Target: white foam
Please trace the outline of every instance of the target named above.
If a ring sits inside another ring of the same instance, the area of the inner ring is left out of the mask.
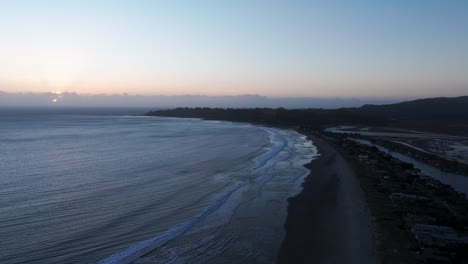
[[[300,183],[298,180],[308,174],[308,170],[302,166],[318,155],[317,150],[310,141],[296,132],[286,131],[270,128],[260,128],[269,134],[270,142],[270,146],[267,151],[254,159],[257,165],[249,174],[248,177],[240,177],[236,184],[227,191],[217,195],[209,207],[194,218],[186,221],[168,230],[162,234],[136,244],[120,252],[114,254],[98,262],[100,264],[112,264],[129,263],[134,261],[172,240],[184,234],[195,234],[198,232],[229,223],[236,209],[242,201],[242,194],[248,185],[255,184],[257,189],[257,195],[261,195],[262,189],[274,176],[276,172],[289,168],[299,172],[293,174],[290,181],[296,182],[292,196],[296,193],[300,187]],[[171,253],[167,262],[179,262],[178,254],[183,254],[193,248],[201,247],[201,245],[195,245],[185,246],[179,250],[175,249],[167,249]],[[197,243],[209,243],[208,239],[202,239]]]

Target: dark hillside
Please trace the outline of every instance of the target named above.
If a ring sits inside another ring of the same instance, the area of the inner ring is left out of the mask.
[[[279,108],[275,109],[267,108],[249,108],[245,109],[225,108],[181,108],[152,111],[146,114],[152,116],[181,117],[256,123],[261,124],[285,126],[296,126],[321,127],[337,125],[358,125],[381,126],[389,126],[422,130],[453,134],[468,135],[468,96],[452,98],[437,98],[423,99],[388,105],[367,105],[357,108],[345,108],[328,110],[322,109],[289,109]]]
[[[385,121],[387,126],[397,127],[428,131],[458,135],[468,135],[468,95],[463,97],[447,98],[436,98],[422,99],[395,104],[385,105],[367,105],[349,110],[365,119],[380,118]]]
[[[468,121],[468,96],[462,96],[464,97],[448,98],[435,98],[423,99],[387,105],[365,105],[359,108],[350,109],[355,113],[361,116],[387,118],[385,119],[395,121],[414,120],[423,121],[427,120],[434,121],[438,120],[443,121]]]

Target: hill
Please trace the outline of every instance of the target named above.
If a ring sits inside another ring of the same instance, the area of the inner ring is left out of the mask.
[[[453,120],[455,121],[468,120],[468,96],[462,96],[464,97],[446,98],[442,97],[438,98],[434,98],[422,99],[387,105],[365,105],[361,107],[353,109],[354,112],[362,116],[371,117],[376,117],[376,116],[390,120],[398,121],[407,120]]]
[[[152,116],[181,117],[247,122],[272,125],[289,126],[296,126],[321,127],[336,125],[358,125],[381,126],[389,126],[455,134],[468,134],[468,95],[463,97],[422,99],[394,104],[382,105],[366,105],[356,108],[324,109],[310,109],[258,108],[237,109],[233,108],[181,108],[152,111],[146,114]]]
[[[447,98],[445,97],[422,99],[394,104],[384,105],[367,105],[354,109],[350,109],[353,113],[365,119],[379,118],[383,120],[386,126],[391,126],[453,134],[468,134],[468,96],[461,97]]]

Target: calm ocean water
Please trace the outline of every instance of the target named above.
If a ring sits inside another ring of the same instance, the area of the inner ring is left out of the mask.
[[[0,263],[269,263],[273,263],[284,234],[283,225],[286,217],[287,199],[300,191],[300,185],[307,172],[303,165],[317,154],[312,144],[297,132],[223,122],[165,118],[97,115],[66,115],[45,113],[35,114],[11,111],[0,116]]]

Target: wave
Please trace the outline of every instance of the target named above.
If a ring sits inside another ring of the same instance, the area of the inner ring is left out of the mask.
[[[262,167],[267,164],[266,163],[277,155],[286,147],[287,143],[287,142],[284,138],[280,137],[276,131],[270,128],[261,128],[269,134],[270,140],[270,142],[274,145],[267,152],[255,158],[255,162],[257,163],[257,167],[254,169],[257,169]]]
[[[217,195],[208,208],[193,218],[171,228],[159,235],[149,239],[140,242],[122,251],[116,253],[106,258],[99,261],[98,264],[122,264],[134,262],[145,255],[155,250],[168,242],[181,236],[193,227],[221,208],[226,203],[233,193],[240,191],[244,187],[251,182],[252,178],[247,177],[243,177],[243,180],[239,181],[229,190]],[[288,149],[288,155],[278,160],[274,163],[270,161],[277,157],[288,145],[288,140],[282,137],[278,130],[269,128],[260,128],[268,133],[270,140],[270,146],[267,151],[254,159],[256,166],[251,170],[249,175],[260,174],[254,181],[259,183],[258,192],[261,192],[261,189],[271,177],[269,174],[270,169],[274,167],[278,162],[289,159],[292,155],[293,149]],[[234,212],[241,202],[236,200],[234,206],[225,209],[231,214]],[[229,213],[221,212],[226,215]],[[229,223],[230,218],[226,219]]]
[[[194,218],[178,225],[168,230],[160,235],[141,242],[125,250],[110,256],[98,262],[98,264],[121,264],[130,263],[167,242],[181,235],[196,224],[221,207],[230,196],[245,185],[245,183],[238,185],[234,188],[226,193],[222,194],[219,198],[215,199],[211,206]]]

